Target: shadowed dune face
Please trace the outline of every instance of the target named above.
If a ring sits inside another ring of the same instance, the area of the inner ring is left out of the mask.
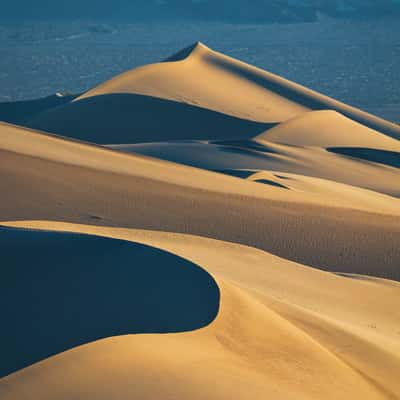
[[[114,149],[131,153],[135,153],[205,169],[214,170],[225,170],[255,168],[261,169],[266,167],[271,160],[279,157],[279,153],[268,147],[251,141],[212,141],[208,143],[198,141],[166,142],[112,145],[106,146]]]
[[[0,376],[6,375],[50,356],[79,345],[110,336],[138,333],[166,333],[194,330],[207,325],[216,317],[219,307],[219,289],[215,281],[207,272],[193,264],[167,252],[144,245],[118,240],[79,234],[0,228],[0,250],[2,261],[0,288],[1,303],[8,306],[3,308],[0,336]]]
[[[282,172],[328,180],[333,183],[341,183],[371,190],[396,197],[400,197],[400,178],[399,171],[393,168],[387,168],[383,165],[395,167],[400,165],[399,157],[400,153],[382,150],[352,147],[340,148],[333,147],[295,146],[278,144],[264,140],[259,142],[248,140],[235,140],[202,142],[197,141],[115,145],[107,146],[117,150],[145,155],[192,166],[199,168],[211,170],[246,179],[253,173],[258,170]],[[375,162],[364,162],[363,160]],[[264,134],[268,136],[268,131]]]
[[[121,93],[114,93],[83,98],[48,111],[34,118],[28,125],[33,128],[73,138],[102,144],[111,143],[146,142],[157,140],[176,140],[189,138],[194,139],[220,139],[227,137],[250,138],[274,126],[274,124],[260,123],[233,117],[214,111],[170,100],[166,100],[144,95]]]
[[[400,153],[391,151],[372,149],[364,148],[360,148],[352,147],[354,148],[338,147],[333,147],[326,149],[330,152],[350,157],[357,158],[368,161],[378,163],[397,168],[400,168]]]
[[[39,114],[53,108],[67,103],[75,99],[79,95],[67,95],[65,96],[54,95],[38,99],[12,102],[4,102],[0,103],[0,120],[14,124],[23,125]]]
[[[277,182],[272,181],[274,180],[262,179],[258,179],[254,182],[265,184],[266,184],[282,188],[287,189],[289,188]]]

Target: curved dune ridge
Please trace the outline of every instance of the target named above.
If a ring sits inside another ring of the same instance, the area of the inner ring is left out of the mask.
[[[130,70],[76,97],[5,106],[0,126],[0,255],[0,296],[5,307],[0,334],[0,398],[5,400],[68,399],[257,399],[399,399],[400,395],[400,163],[400,127],[196,43],[162,62]]]
[[[210,323],[218,312],[219,292],[214,280],[204,271],[192,264],[160,250],[143,245],[118,240],[77,234],[0,228],[0,251],[2,256],[1,303],[5,304],[10,302],[14,305],[3,312],[0,340],[1,345],[0,375],[6,375],[50,356],[88,342],[111,336],[138,333],[161,333],[185,331],[199,328]]]
[[[400,292],[400,285],[394,282],[371,278],[338,276],[287,261],[253,248],[187,235],[129,229],[99,227],[43,221],[7,222],[8,226],[76,232],[142,243],[168,251],[206,268],[214,277],[222,294],[218,315],[210,325],[197,331],[168,335],[133,335],[116,337],[85,345],[51,358],[3,379],[0,391],[4,399],[25,398],[24,392],[29,388],[30,397],[43,399],[80,397],[84,396],[97,399],[116,398],[209,398],[264,399],[267,392],[279,400],[291,397],[317,399],[321,398],[336,399],[338,393],[347,398],[380,399],[396,398],[400,389],[397,373],[400,363],[399,327],[400,315],[396,300]],[[184,269],[193,264],[182,264],[180,268]]]

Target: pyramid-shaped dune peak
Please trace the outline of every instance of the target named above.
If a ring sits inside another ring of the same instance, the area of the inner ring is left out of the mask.
[[[261,122],[277,122],[285,120],[308,110],[307,106],[279,94],[276,90],[269,87],[270,76],[267,72],[212,50],[202,43],[198,42],[177,53],[163,62],[143,66],[126,72],[88,91],[75,101],[94,96],[121,93],[140,94],[185,103],[219,112],[239,118]]]
[[[240,118],[265,123],[276,123],[288,120],[307,111],[331,109],[339,112],[356,121],[394,137],[400,138],[400,128],[396,125],[340,102],[271,73],[211,49],[201,42],[197,42],[159,63],[142,66],[126,72],[111,79],[85,93],[75,101],[89,97],[108,94],[125,93],[145,95],[193,105]]]
[[[212,52],[212,50],[203,43],[199,41],[197,41],[191,45],[179,51],[173,55],[164,60],[164,62],[171,62],[187,60],[188,59],[208,52]]]

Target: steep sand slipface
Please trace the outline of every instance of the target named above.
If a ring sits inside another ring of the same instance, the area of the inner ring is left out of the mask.
[[[32,222],[26,221],[6,225],[92,234],[119,239],[134,241],[163,249],[203,266],[213,275],[221,291],[220,312],[210,325],[195,332],[160,335],[133,335],[110,338],[80,347],[47,360],[3,379],[1,388],[4,399],[24,398],[63,399],[86,396],[97,399],[154,398],[194,398],[229,399],[265,398],[265,393],[273,394],[274,398],[335,399],[339,393],[347,398],[374,399],[395,399],[400,389],[396,372],[400,366],[400,346],[398,340],[400,316],[396,301],[400,288],[396,283],[377,279],[347,278],[319,271],[284,260],[258,250],[229,243],[180,234],[66,224],[44,221]]]
[[[54,232],[43,232],[0,228],[2,261],[1,298],[3,304],[14,298],[13,305],[3,312],[3,321],[7,321],[2,328],[0,347],[2,356],[0,362],[0,375],[4,376],[49,357],[83,344],[112,336],[130,334],[183,332],[198,329],[210,323],[217,315],[219,303],[219,291],[217,285],[207,273],[189,262],[155,248],[123,241],[92,236]]]
[[[36,116],[29,125],[53,134],[0,122],[0,224],[9,228],[0,228],[2,303],[7,305],[0,341],[3,345],[0,373],[14,373],[0,380],[0,398],[5,400],[68,399],[266,399],[400,399],[400,284],[400,222],[399,127],[276,76],[196,44],[161,63],[129,71],[60,106]],[[97,145],[115,143],[108,148]]]

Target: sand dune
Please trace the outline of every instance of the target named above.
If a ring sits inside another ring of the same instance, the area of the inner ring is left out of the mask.
[[[266,399],[400,399],[400,283],[400,157],[400,127],[196,43],[163,62],[131,70],[75,98],[58,105],[40,101],[5,109],[9,121],[29,125],[25,127],[0,122],[0,209],[1,299],[5,307],[0,334],[0,397],[5,400],[68,399]]]
[[[320,197],[301,192],[243,180],[223,174],[215,173],[136,155],[126,154],[91,145],[58,138],[3,124],[0,181],[3,198],[0,218],[4,220],[21,219],[48,219],[189,233],[255,246],[296,261],[340,272],[368,273],[397,279],[400,256],[398,241],[400,231],[398,199],[373,193],[359,201],[349,202],[348,198],[341,201],[324,196]],[[340,235],[336,228],[341,223]]]
[[[53,355],[85,343],[111,336],[138,333],[161,333],[187,331],[199,328],[211,322],[218,311],[219,293],[217,286],[208,274],[191,264],[160,250],[141,245],[90,236],[6,229],[0,231],[2,239],[0,245],[3,269],[1,283],[1,295],[3,305],[11,298],[15,299],[14,305],[3,314],[3,321],[8,321],[2,328],[0,375],[5,375]]]
[[[180,234],[65,224],[44,221],[12,223],[8,225],[94,234],[109,237],[133,241],[159,247],[205,267],[214,277],[221,291],[220,310],[215,320],[205,328],[192,332],[169,335],[135,335],[115,337],[79,347],[14,374],[3,380],[4,399],[25,398],[23,392],[29,388],[30,396],[44,398],[64,398],[88,396],[92,398],[187,398],[265,398],[265,393],[273,394],[274,398],[283,399],[289,397],[317,399],[323,397],[335,399],[338,392],[347,398],[384,399],[396,397],[400,389],[396,372],[400,366],[400,348],[397,336],[400,316],[396,301],[400,288],[397,283],[375,279],[353,279],[322,272],[281,259],[256,249],[218,241]]]
[[[367,126],[381,131],[388,135],[399,138],[400,134],[399,126],[354,108],[273,74],[212,50],[203,44],[198,42],[166,60],[167,62],[141,67],[123,74],[83,94],[81,98],[108,93],[136,93],[181,101],[222,112],[242,118],[265,122],[281,122],[300,114],[306,110],[330,109],[335,110]]]
[[[214,139],[224,137],[235,137],[248,138],[255,135],[263,124],[273,124],[287,120],[311,110],[332,109],[340,112],[348,117],[396,138],[400,138],[400,127],[396,125],[353,108],[277,76],[211,50],[201,43],[197,43],[163,62],[134,69],[116,77],[85,93],[68,104],[41,114],[29,121],[28,126],[38,129],[67,136],[101,143],[146,142],[158,140],[195,139]],[[239,119],[237,129],[233,128],[234,122],[231,117]],[[148,116],[158,115],[157,120]]]

